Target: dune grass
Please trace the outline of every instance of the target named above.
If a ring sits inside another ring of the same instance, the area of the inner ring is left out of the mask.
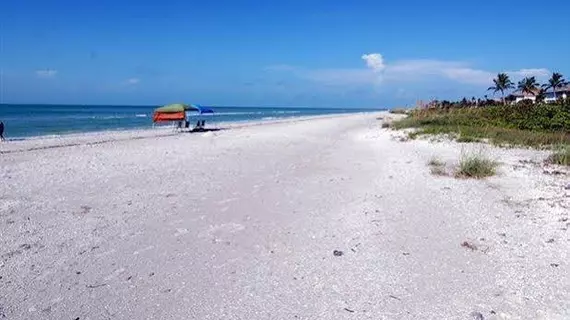
[[[570,146],[566,145],[564,146],[560,146],[557,148],[555,150],[549,157],[547,161],[553,164],[568,166],[570,166]]]
[[[460,178],[472,178],[479,179],[495,175],[498,164],[495,160],[489,159],[480,153],[478,154],[464,154],[461,158],[457,169],[455,175]]]
[[[408,114],[410,110],[411,109],[399,108],[394,108],[389,111],[389,112],[393,114]]]
[[[445,110],[415,110],[407,117],[393,123],[393,129],[416,128],[415,136],[422,135],[456,134],[459,142],[475,142],[488,141],[493,144],[504,146],[527,146],[539,148],[557,145],[570,145],[570,133],[566,119],[567,115],[565,109],[553,113],[552,106],[535,108],[538,110],[512,110],[507,107],[493,107],[469,109]],[[539,114],[547,111],[554,114]],[[528,116],[525,112],[531,113]],[[530,118],[532,114],[535,118]]]
[[[431,174],[436,175],[443,176],[447,175],[447,173],[445,167],[445,162],[436,157],[434,157],[429,160],[428,165],[430,166],[430,170]]]
[[[473,136],[460,134],[458,138],[456,140],[457,142],[470,143],[481,142],[482,140],[482,139],[474,137]]]
[[[438,158],[437,157],[433,157],[429,160],[428,165],[433,166],[443,166],[446,164]]]
[[[570,145],[570,135],[566,132],[541,132],[495,127],[481,127],[429,125],[414,125],[407,119],[403,119],[408,121],[404,124],[400,121],[393,123],[392,127],[396,129],[414,127],[419,128],[413,134],[414,138],[420,135],[458,134],[457,142],[480,142],[487,139],[492,144],[504,146],[527,146],[539,148],[549,146],[562,144],[566,145]]]

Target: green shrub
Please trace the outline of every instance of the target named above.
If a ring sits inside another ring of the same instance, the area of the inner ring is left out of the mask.
[[[389,112],[393,114],[407,114],[409,113],[409,109],[401,108],[394,108],[389,111]]]
[[[451,109],[447,110],[441,109],[437,109],[417,110],[411,113],[411,117],[415,118],[416,122],[422,125],[450,125],[483,126],[481,125],[527,130],[562,131],[570,131],[570,108],[564,105],[542,104],[517,104],[515,105],[486,107],[484,108],[473,108]]]
[[[436,157],[432,157],[428,163],[428,165],[433,166],[443,166],[446,164],[438,158]]]
[[[470,178],[474,178],[478,179],[495,175],[498,163],[492,160],[487,158],[480,154],[473,154],[469,155],[464,155],[460,160],[459,166],[456,172],[456,177]]]
[[[447,173],[445,169],[445,163],[436,157],[432,157],[428,163],[430,167],[430,172],[435,175],[445,176]]]
[[[419,131],[411,131],[410,133],[409,131],[407,135],[409,139],[414,140],[418,138],[418,136],[423,132]]]
[[[547,145],[570,144],[570,103],[564,104],[538,104],[520,103],[515,105],[474,108],[436,109],[421,109],[413,110],[407,118],[397,121],[392,126],[397,129],[406,128],[419,128],[418,134],[426,134],[459,133],[459,142],[470,142],[488,139],[494,144],[525,145],[538,147]]]
[[[570,146],[561,146],[550,155],[548,159],[548,162],[555,164],[561,165],[570,166]]]
[[[447,173],[444,166],[432,166],[430,169],[431,174],[439,176],[447,176]]]

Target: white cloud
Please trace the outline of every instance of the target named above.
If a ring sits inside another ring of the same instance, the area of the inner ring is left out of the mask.
[[[37,77],[42,78],[52,78],[56,76],[58,72],[57,70],[49,69],[43,69],[39,70],[36,70],[35,73]]]
[[[379,77],[373,72],[366,69],[318,69],[316,70],[306,70],[297,73],[302,77],[317,82],[329,85],[363,85],[372,83]]]
[[[550,71],[543,68],[534,68],[511,71],[492,71],[474,68],[464,62],[430,59],[402,60],[391,63],[386,63],[382,55],[378,53],[370,53],[361,55],[366,64],[367,68],[340,69],[305,69],[287,65],[282,65],[266,68],[266,70],[275,71],[289,72],[299,77],[327,85],[371,85],[378,84],[419,82],[432,81],[438,79],[445,79],[459,83],[477,86],[484,86],[490,84],[498,72],[505,72],[510,75],[513,81],[517,81],[526,76],[535,76],[540,79],[549,75]]]
[[[490,72],[483,70],[474,69],[470,68],[447,68],[441,70],[443,75],[448,78],[456,81],[469,84],[480,85],[489,84],[492,80],[494,75]]]
[[[451,61],[445,61],[425,59],[419,60],[405,60],[397,61],[392,64],[390,64],[388,68],[390,72],[396,75],[416,75],[420,74],[422,75],[437,74],[440,70],[444,69],[453,68],[457,68],[462,66],[462,64],[457,62]]]
[[[140,83],[140,79],[138,78],[130,78],[125,81],[125,84],[130,85],[135,85],[139,83]]]
[[[382,55],[378,53],[373,53],[369,54],[362,54],[361,59],[365,60],[368,67],[374,71],[376,72],[380,72],[385,69],[385,67],[384,60]]]
[[[423,59],[421,60],[405,60],[397,61],[387,66],[384,75],[385,79],[390,82],[412,82],[432,79],[435,77],[441,77],[454,80],[461,82],[478,82],[481,78],[485,77],[488,73],[472,69],[468,67],[463,63],[454,61],[445,61],[437,60]]]
[[[534,76],[539,78],[542,77],[548,77],[551,73],[548,69],[542,68],[533,69],[521,69],[517,71],[510,71],[506,72],[512,77],[519,78]]]
[[[438,77],[466,84],[477,85],[485,85],[489,84],[499,71],[493,71],[473,68],[464,62],[453,61],[433,60],[408,60],[398,61],[387,66],[383,77],[390,81],[417,81],[433,79],[434,77]],[[540,68],[538,69],[523,69],[515,71],[500,71],[509,74],[513,80],[517,80],[527,76],[546,77],[549,73],[548,69]]]

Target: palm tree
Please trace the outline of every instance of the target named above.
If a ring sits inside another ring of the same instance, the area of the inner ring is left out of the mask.
[[[501,92],[503,104],[506,104],[505,99],[504,92],[507,90],[514,88],[514,85],[507,74],[505,73],[498,73],[497,78],[493,79],[494,86],[489,87],[488,90],[493,90],[494,94],[495,93],[500,91]]]
[[[526,77],[520,81],[519,81],[518,85],[518,89],[524,94],[527,93],[536,96],[536,95],[538,91],[538,87],[539,85],[534,76],[532,77]]]
[[[543,88],[545,88],[545,90],[552,89],[553,91],[555,101],[556,99],[556,90],[563,87],[569,83],[563,78],[562,74],[554,72],[548,82],[548,83],[543,85]]]

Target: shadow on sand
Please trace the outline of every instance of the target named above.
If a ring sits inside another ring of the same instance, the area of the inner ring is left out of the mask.
[[[195,129],[185,130],[181,132],[188,133],[200,133],[211,132],[215,132],[219,131],[226,130],[225,128],[193,128]]]

